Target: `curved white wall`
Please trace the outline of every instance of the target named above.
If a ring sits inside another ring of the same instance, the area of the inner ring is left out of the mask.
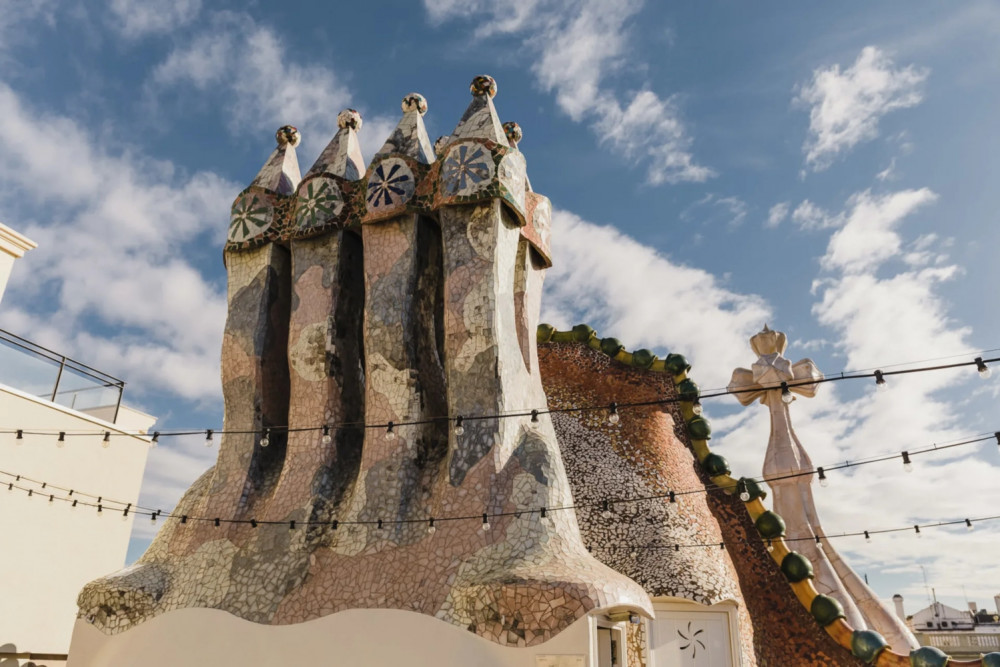
[[[108,637],[84,621],[77,620],[67,667],[172,667],[196,665],[323,665],[355,667],[531,667],[538,665],[589,665],[592,618],[584,617],[546,643],[530,648],[513,648],[500,646],[455,626],[420,613],[398,610],[359,609],[344,611],[304,623],[284,626],[259,625],[214,609],[181,609],[163,614],[119,635]],[[540,656],[563,656],[562,660],[538,662]]]

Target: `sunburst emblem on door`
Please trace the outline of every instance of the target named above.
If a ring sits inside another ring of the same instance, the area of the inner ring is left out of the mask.
[[[691,659],[697,658],[697,650],[699,646],[704,650],[707,646],[697,637],[705,631],[702,629],[692,630],[692,623],[690,620],[687,625],[687,635],[678,628],[677,633],[680,638],[688,643],[680,646],[680,650],[684,651],[690,648],[692,650]]]

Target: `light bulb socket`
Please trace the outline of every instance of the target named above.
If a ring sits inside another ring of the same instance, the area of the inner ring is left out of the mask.
[[[983,379],[988,379],[991,375],[991,369],[987,366],[982,357],[977,357],[975,360],[978,372]]]
[[[887,389],[887,383],[881,370],[875,370],[874,375],[877,388],[882,389]]]
[[[620,420],[620,417],[618,413],[618,407],[616,402],[612,402],[609,406],[608,411],[608,422],[613,425],[618,424]]]
[[[826,475],[823,467],[817,467],[816,472],[817,472],[819,484],[824,487],[828,486],[829,482]]]
[[[539,412],[537,409],[533,409],[532,411],[531,409],[531,422],[536,423],[539,421]]]
[[[794,396],[791,392],[789,388],[788,383],[783,381],[781,384],[781,399],[784,404],[789,404],[795,400]]]
[[[871,538],[869,532],[870,531],[865,530],[864,533],[864,537],[866,541],[867,542],[871,542]]]
[[[966,529],[971,532],[974,528],[974,527],[970,519],[966,518],[965,521]]]
[[[464,420],[463,416],[460,415],[455,418],[455,425],[454,432],[456,436],[460,436],[464,434],[464,428],[463,424]]]

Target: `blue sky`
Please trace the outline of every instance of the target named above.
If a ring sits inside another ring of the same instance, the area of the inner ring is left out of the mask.
[[[162,418],[157,428],[202,428],[222,422],[218,359],[226,303],[221,251],[231,202],[268,156],[276,127],[290,122],[303,132],[299,160],[305,170],[335,131],[337,112],[348,106],[362,111],[364,156],[370,158],[397,122],[403,95],[420,91],[430,103],[425,119],[431,138],[451,132],[468,102],[468,82],[480,72],[497,78],[500,120],[520,123],[532,186],[554,202],[554,266],[547,279],[544,317],[562,328],[582,320],[636,348],[681,352],[694,363],[693,377],[704,387],[724,387],[733,369],[755,360],[745,340],[765,322],[790,334],[790,358],[812,357],[825,373],[943,357],[1000,347],[1000,319],[990,297],[1000,271],[993,257],[998,241],[1000,133],[997,129],[1000,5],[984,2],[785,3],[426,0],[420,3],[212,2],[0,0],[0,219],[40,243],[17,267],[0,312],[0,325],[129,381],[125,400]],[[871,384],[836,383],[793,406],[798,435],[817,464],[909,449],[999,429],[997,378],[985,383],[970,370],[894,378],[891,391],[875,395]],[[894,461],[834,475],[830,488],[814,490],[828,534],[990,514],[1000,506],[997,447],[987,444],[917,458],[911,475]],[[965,596],[985,607],[1000,590],[1000,568],[994,560],[1000,523],[965,530],[835,542],[883,598],[902,592],[912,613],[926,601],[920,565],[942,599],[964,609]],[[729,400],[707,406],[717,432],[713,444],[741,474],[759,474],[768,433],[765,409]],[[215,456],[194,437],[159,447],[150,455],[142,501],[167,508]],[[139,521],[130,557],[140,554],[153,532]]]

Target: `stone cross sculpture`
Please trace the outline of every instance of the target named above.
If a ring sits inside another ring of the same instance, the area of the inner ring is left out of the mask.
[[[573,501],[550,416],[496,417],[545,405],[535,338],[548,250],[551,203],[530,189],[516,123],[500,124],[494,105],[495,81],[480,75],[471,84],[472,102],[451,135],[431,145],[422,118],[428,103],[416,93],[404,97],[400,122],[366,169],[357,138],[362,118],[352,109],[339,114],[339,132],[301,179],[295,152],[299,137],[294,127],[279,129],[277,149],[233,206],[225,255],[230,303],[221,351],[225,418],[218,460],[187,492],[146,553],[133,568],[91,583],[79,597],[80,615],[106,634],[120,633],[170,610],[198,607],[218,609],[261,624],[296,624],[351,608],[403,609],[430,615],[507,647],[541,644],[595,608],[651,615],[651,600],[638,584],[593,559],[584,547],[573,511],[545,511]]]
[[[763,468],[763,475],[772,490],[774,511],[785,520],[787,538],[794,540],[795,549],[811,560],[815,573],[814,585],[820,593],[834,597],[843,605],[848,622],[856,629],[872,628],[883,635],[895,651],[906,654],[919,646],[909,629],[884,605],[858,575],[845,563],[824,534],[812,496],[813,463],[792,427],[789,408],[797,395],[809,398],[815,396],[819,381],[824,377],[811,358],[792,363],[783,356],[788,341],[784,333],[770,330],[767,325],[749,340],[758,358],[750,369],[736,368],[728,387],[744,407],[758,400],[770,409],[771,431]]]

